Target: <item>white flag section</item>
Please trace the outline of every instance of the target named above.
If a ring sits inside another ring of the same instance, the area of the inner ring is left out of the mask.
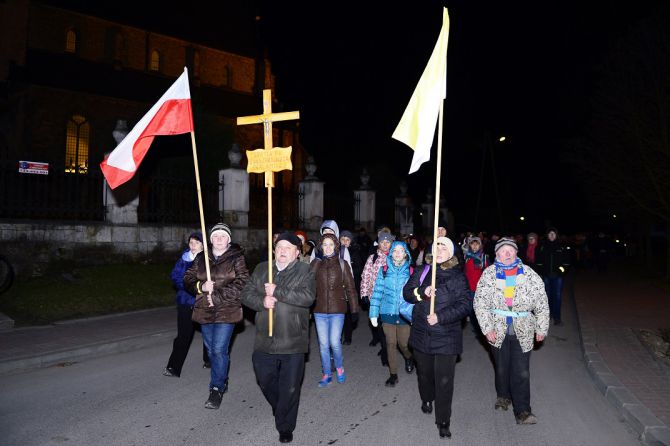
[[[121,142],[100,165],[104,175],[113,190],[133,177],[150,146],[155,136],[189,133],[193,130],[193,123],[187,70],[183,73],[133,128]]]
[[[446,74],[447,52],[449,29],[449,17],[447,8],[443,9],[443,24],[434,50],[404,113],[392,136],[392,138],[404,143],[414,150],[414,153],[409,173],[415,173],[423,163],[430,160],[430,151],[434,138],[435,130],[439,113],[440,104],[446,97]]]

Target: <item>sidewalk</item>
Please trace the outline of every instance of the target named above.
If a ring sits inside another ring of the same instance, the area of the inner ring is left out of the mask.
[[[134,350],[162,343],[169,344],[176,333],[176,311],[174,306],[138,311],[129,313],[58,322],[50,325],[20,328],[10,330],[0,331],[0,374],[8,373],[28,369],[52,366],[58,364],[74,362],[94,357]]]
[[[640,279],[631,279],[622,268],[617,268],[605,276],[589,272],[577,274],[574,283],[574,297],[579,321],[582,344],[586,365],[598,388],[646,443],[670,445],[670,373],[667,366],[656,361],[649,350],[639,340],[635,330],[666,328],[670,326],[670,294]]]

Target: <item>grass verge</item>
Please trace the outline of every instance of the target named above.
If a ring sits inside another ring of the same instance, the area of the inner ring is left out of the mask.
[[[174,302],[174,292],[169,275],[173,264],[137,264],[118,264],[75,268],[65,272],[51,273],[42,277],[17,282],[5,293],[0,296],[0,311],[14,319],[17,325],[46,324],[60,320],[131,311],[170,305]]]

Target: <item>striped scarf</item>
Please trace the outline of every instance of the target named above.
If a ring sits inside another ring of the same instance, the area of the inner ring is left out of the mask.
[[[514,303],[513,299],[518,276],[524,274],[523,263],[518,258],[510,265],[506,265],[496,260],[495,263],[496,279],[504,291],[505,302],[511,312]],[[510,316],[506,316],[506,321],[508,325],[513,323],[513,318]]]

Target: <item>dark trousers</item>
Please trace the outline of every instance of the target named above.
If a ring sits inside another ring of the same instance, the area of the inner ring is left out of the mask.
[[[305,354],[270,354],[254,350],[252,361],[257,382],[266,399],[271,406],[274,414],[277,431],[290,433],[294,431],[296,425],[302,380],[304,376],[305,362]]]
[[[563,277],[559,276],[557,277],[545,277],[544,279],[545,289],[548,297],[548,301],[550,309],[550,317],[556,322],[561,322],[561,299],[563,284]]]
[[[352,333],[355,328],[355,326],[352,321],[351,314],[348,308],[345,314],[343,329],[343,341],[351,343],[352,339]]]
[[[428,354],[414,350],[413,353],[416,364],[420,396],[423,402],[434,401],[436,423],[450,423],[452,401],[454,386],[454,378],[457,355]]]
[[[516,336],[507,334],[500,349],[492,346],[492,352],[495,364],[495,384],[497,396],[503,398],[512,400],[515,415],[519,415],[523,411],[531,412],[530,401],[530,381],[529,364],[531,351],[524,353]]]
[[[174,369],[177,374],[180,375],[194,335],[197,324],[192,321],[192,307],[185,305],[177,305],[177,326],[178,330],[177,335],[173,342],[173,349],[168,362],[167,367]],[[208,364],[209,360],[206,348],[203,343],[203,361]]]

